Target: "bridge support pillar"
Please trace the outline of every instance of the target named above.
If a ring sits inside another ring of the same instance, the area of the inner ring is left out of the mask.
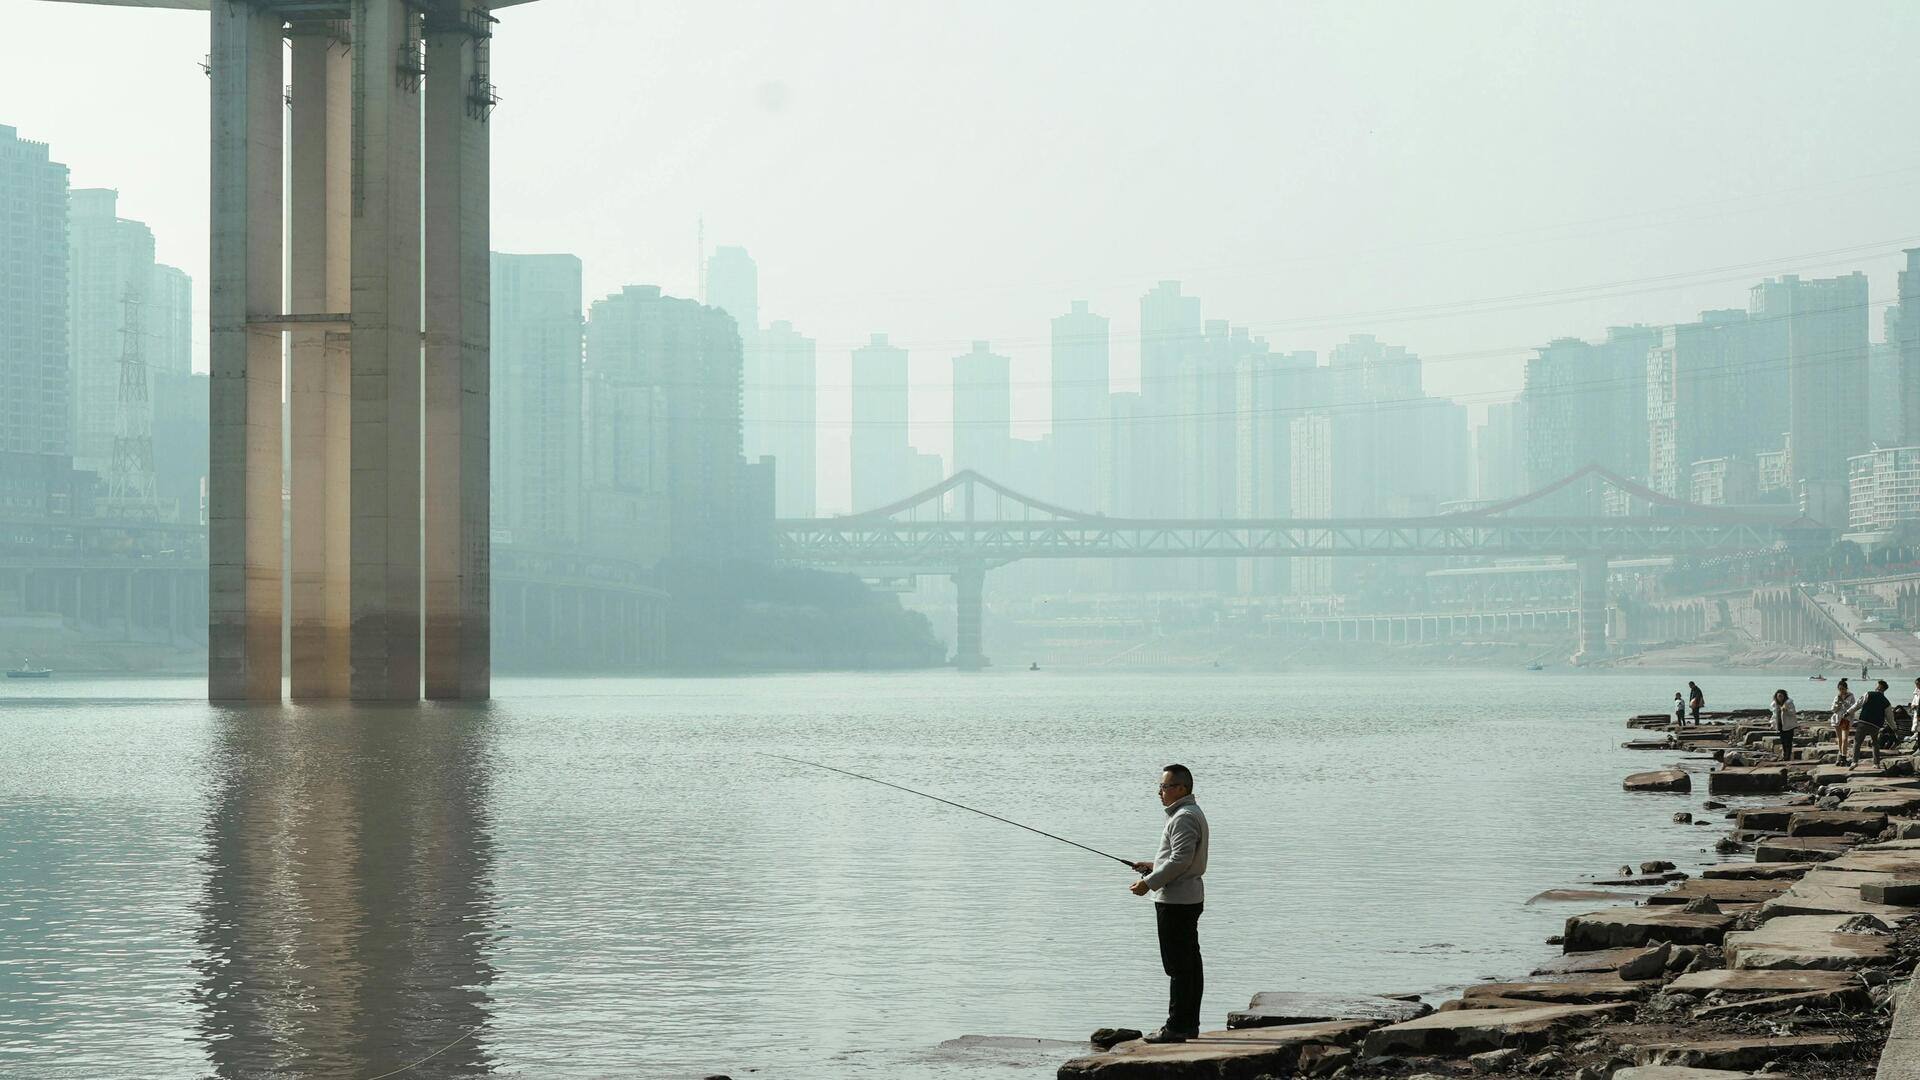
[[[1583,556],[1578,561],[1578,646],[1574,661],[1581,663],[1602,659],[1606,652],[1608,562],[1604,556]]]
[[[985,567],[977,563],[962,565],[952,577],[957,593],[957,627],[954,666],[962,671],[974,671],[984,669],[989,663],[982,650],[983,594]]]

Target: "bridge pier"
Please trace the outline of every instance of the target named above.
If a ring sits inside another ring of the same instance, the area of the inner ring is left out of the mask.
[[[1577,560],[1578,574],[1578,645],[1574,662],[1585,663],[1600,659],[1606,654],[1607,592],[1608,563],[1605,556],[1582,556]]]
[[[957,592],[956,604],[957,622],[954,667],[964,671],[978,671],[989,665],[982,646],[983,593],[985,566],[979,563],[969,563],[961,566],[952,576]]]

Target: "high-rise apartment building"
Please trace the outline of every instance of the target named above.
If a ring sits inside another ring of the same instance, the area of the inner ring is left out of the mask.
[[[1416,399],[1424,396],[1419,357],[1404,347],[1386,344],[1369,334],[1352,334],[1345,343],[1335,346],[1329,354],[1330,406],[1340,410]]]
[[[1201,397],[1200,368],[1203,334],[1200,298],[1183,295],[1178,281],[1161,281],[1140,299],[1140,397],[1136,436],[1148,448],[1140,463],[1146,471],[1122,481],[1135,487],[1139,513],[1157,517],[1187,517],[1197,506],[1198,495],[1189,479],[1200,455],[1201,433],[1198,423]]]
[[[1867,451],[1866,420],[1857,402],[1866,383],[1869,336],[1868,283],[1864,274],[1857,272],[1829,279],[1802,279],[1791,274],[1754,285],[1748,310],[1754,318],[1780,321],[1785,328],[1788,417],[1793,473],[1802,511],[1817,522],[1839,528],[1847,521],[1848,459]]]
[[[1490,404],[1487,408],[1485,421],[1473,431],[1474,474],[1471,497],[1477,500],[1496,501],[1512,498],[1528,490],[1522,443],[1524,431],[1523,406],[1517,401]]]
[[[853,511],[857,513],[879,508],[912,492],[913,449],[909,442],[908,351],[889,344],[886,333],[871,335],[869,345],[853,350],[851,360],[850,474]]]
[[[67,166],[51,160],[48,144],[19,139],[16,128],[0,125],[0,453],[65,456],[72,454],[71,374],[69,364],[69,219]]]
[[[192,369],[192,343],[195,327],[192,305],[193,290],[191,277],[178,267],[155,263],[142,308],[150,343],[147,365],[154,378],[188,375]]]
[[[1888,313],[1886,325],[1888,343],[1897,351],[1901,409],[1899,435],[1904,444],[1920,444],[1920,248],[1905,249],[1906,264],[1897,277],[1897,303]]]
[[[777,320],[759,333],[747,352],[747,376],[744,421],[749,460],[771,455],[776,461],[776,513],[778,517],[807,518],[816,514],[817,365],[815,341],[797,332],[789,321]]]
[[[1521,400],[1526,420],[1523,453],[1526,485],[1534,489],[1545,487],[1592,463],[1635,480],[1647,475],[1647,395],[1648,352],[1661,342],[1661,331],[1647,326],[1611,327],[1604,342],[1592,343],[1576,338],[1560,338],[1539,349],[1526,366]]]
[[[615,547],[638,561],[651,562],[664,555],[703,560],[725,559],[743,550],[739,524],[755,515],[743,505],[746,465],[741,456],[742,349],[734,319],[725,312],[690,300],[664,296],[658,286],[630,286],[592,304],[586,336],[588,527],[597,548]]]
[[[736,246],[720,246],[708,257],[706,265],[705,303],[726,312],[733,317],[744,340],[759,328],[759,311],[757,266],[744,248]]]
[[[992,352],[987,341],[973,341],[971,351],[952,359],[952,414],[954,471],[972,470],[1003,484],[1012,484],[1011,463],[1011,375],[1009,358]]]
[[[110,189],[73,189],[70,199],[69,253],[69,349],[72,390],[70,409],[75,467],[107,477],[113,465],[115,440],[121,427],[121,367],[128,349],[153,350],[147,334],[147,310],[154,278],[154,239],[146,224],[117,217],[117,192]]]
[[[491,253],[491,487],[492,529],[505,542],[530,546],[571,547],[581,542],[583,474],[583,293],[581,260],[572,254],[511,254]]]
[[[1661,494],[1683,499],[1689,497],[1693,462],[1721,458],[1754,459],[1781,446],[1788,424],[1788,407],[1785,323],[1778,318],[1758,318],[1738,309],[1704,311],[1699,321],[1662,328],[1660,342],[1647,354],[1648,485]]]
[[[1076,509],[1105,512],[1111,506],[1107,464],[1110,429],[1109,319],[1091,312],[1087,301],[1075,300],[1069,312],[1051,319],[1052,435],[1053,489],[1056,496],[1077,496]]]

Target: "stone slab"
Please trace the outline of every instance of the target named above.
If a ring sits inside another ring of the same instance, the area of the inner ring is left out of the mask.
[[[1671,768],[1641,772],[1627,776],[1623,781],[1623,789],[1629,791],[1686,793],[1692,791],[1692,782],[1689,774],[1681,769]]]
[[[1563,951],[1577,952],[1626,947],[1642,947],[1662,942],[1677,944],[1719,944],[1734,917],[1726,914],[1689,914],[1677,906],[1665,905],[1656,907],[1615,908],[1569,917],[1563,936]]]
[[[1661,985],[1659,979],[1626,980],[1612,974],[1598,974],[1586,978],[1558,981],[1477,984],[1467,987],[1462,994],[1462,999],[1495,998],[1553,1004],[1590,1004],[1643,1000]]]
[[[1882,885],[1900,880],[1895,874],[1847,868],[1839,865],[1840,859],[1820,864],[1778,897],[1761,906],[1761,918],[1766,919],[1787,915],[1871,914],[1892,926],[1914,914],[1908,906],[1880,903],[1867,899],[1862,891],[1869,885]]]
[[[1835,810],[1831,811],[1803,811],[1791,815],[1787,830],[1789,837],[1844,836],[1877,836],[1886,826],[1886,815],[1882,813],[1857,813]]]
[[[1671,949],[1663,943],[1654,946],[1607,949],[1566,954],[1532,970],[1533,976],[1613,973],[1627,979],[1647,978],[1664,971]]]
[[[1872,1007],[1872,997],[1865,986],[1859,984],[1828,989],[1761,996],[1696,1009],[1691,1014],[1694,1019],[1701,1020],[1728,1015],[1746,1015],[1786,1011],[1801,1007],[1823,1011],[1863,1012]]]
[[[1891,793],[1864,793],[1856,792],[1841,802],[1838,809],[1845,812],[1875,813],[1893,817],[1909,817],[1920,811],[1920,793],[1907,795]]]
[[[1818,862],[1837,858],[1854,847],[1855,838],[1843,837],[1779,837],[1759,841],[1755,850],[1755,862]]]
[[[1772,899],[1787,890],[1794,882],[1785,879],[1763,880],[1747,880],[1716,878],[1698,878],[1683,883],[1667,891],[1648,898],[1648,905],[1685,904],[1697,899],[1710,899],[1719,904],[1748,904],[1759,903]]]
[[[1887,875],[1886,879],[1865,882],[1860,887],[1861,898],[1866,902],[1891,906],[1912,907],[1920,904],[1920,880]]]
[[[1891,935],[1840,933],[1837,928],[1853,916],[1835,914],[1778,917],[1753,930],[1725,934],[1725,949],[1728,966],[1737,969],[1803,969],[1849,970],[1892,963]]]
[[[1729,1072],[1724,1068],[1689,1068],[1684,1065],[1635,1065],[1613,1073],[1613,1080],[1780,1080],[1780,1074],[1765,1076],[1759,1072]]]
[[[1684,973],[1673,980],[1668,986],[1669,991],[1703,994],[1707,992],[1777,994],[1836,989],[1860,984],[1858,976],[1850,971],[1818,970],[1778,970],[1721,968]]]
[[[1849,1051],[1852,1045],[1850,1037],[1839,1035],[1804,1035],[1800,1036],[1739,1038],[1644,1044],[1636,1047],[1636,1057],[1641,1065],[1681,1065],[1702,1068],[1752,1069],[1776,1059],[1815,1056],[1831,1056]]]
[[[1121,1043],[1107,1051],[1073,1059],[1060,1066],[1056,1076],[1062,1080],[1106,1080],[1111,1077],[1132,1080],[1168,1080],[1190,1077],[1248,1080],[1263,1074],[1291,1075],[1300,1070],[1303,1058],[1326,1050],[1353,1045],[1376,1021],[1340,1021],[1329,1023],[1213,1031],[1185,1043],[1153,1044],[1138,1040]]]
[[[1303,992],[1262,992],[1254,995],[1246,1009],[1228,1012],[1227,1023],[1229,1029],[1284,1026],[1341,1021],[1364,1020],[1393,1024],[1432,1013],[1432,1007],[1422,1002],[1408,1001],[1376,995],[1340,994]]]
[[[1709,774],[1708,791],[1712,794],[1772,794],[1788,791],[1792,778],[1788,768],[1781,766],[1724,767]]]
[[[1768,806],[1735,811],[1733,818],[1736,828],[1746,830],[1778,832],[1782,833],[1786,832],[1791,818],[1795,813],[1801,812],[1801,808],[1784,806]]]
[[[1771,880],[1796,879],[1810,870],[1814,864],[1807,862],[1796,861],[1792,862],[1759,862],[1714,864],[1701,870],[1701,877],[1740,880]]]
[[[1361,1057],[1446,1055],[1455,1056],[1510,1047],[1532,1049],[1546,1044],[1562,1033],[1597,1022],[1631,1016],[1634,1007],[1631,1003],[1592,1005],[1550,1005],[1532,1008],[1464,1010],[1446,1011],[1367,1032],[1361,1052]]]

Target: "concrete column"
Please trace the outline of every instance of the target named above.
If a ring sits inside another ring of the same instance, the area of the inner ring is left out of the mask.
[[[420,20],[403,0],[353,0],[352,94],[354,130],[351,238],[352,355],[350,612],[351,696],[362,700],[416,700],[420,694],[421,480],[420,74],[415,60]]]
[[[485,699],[490,691],[489,566],[489,126],[490,93],[485,60],[491,21],[485,2],[445,4],[428,19],[425,148],[425,486],[424,544],[426,584],[425,691],[429,698]]]
[[[209,697],[218,700],[278,700],[281,692],[282,600],[282,349],[278,329],[248,326],[249,314],[279,312],[282,299],[283,40],[281,18],[245,0],[213,0],[211,9],[210,432],[209,489]]]
[[[990,663],[983,654],[982,639],[983,593],[985,568],[976,562],[961,567],[953,576],[957,592],[957,622],[955,666],[961,670],[980,670]]]
[[[1603,556],[1583,556],[1578,561],[1578,589],[1579,617],[1577,662],[1593,661],[1604,656],[1606,651],[1607,598],[1607,559]]]
[[[296,698],[344,698],[349,692],[350,566],[350,499],[351,351],[349,335],[336,328],[319,327],[292,331],[289,363],[291,609],[291,693]],[[290,309],[297,314],[345,313],[351,307],[351,65],[348,45],[335,39],[331,23],[296,23],[292,33],[290,260]]]

